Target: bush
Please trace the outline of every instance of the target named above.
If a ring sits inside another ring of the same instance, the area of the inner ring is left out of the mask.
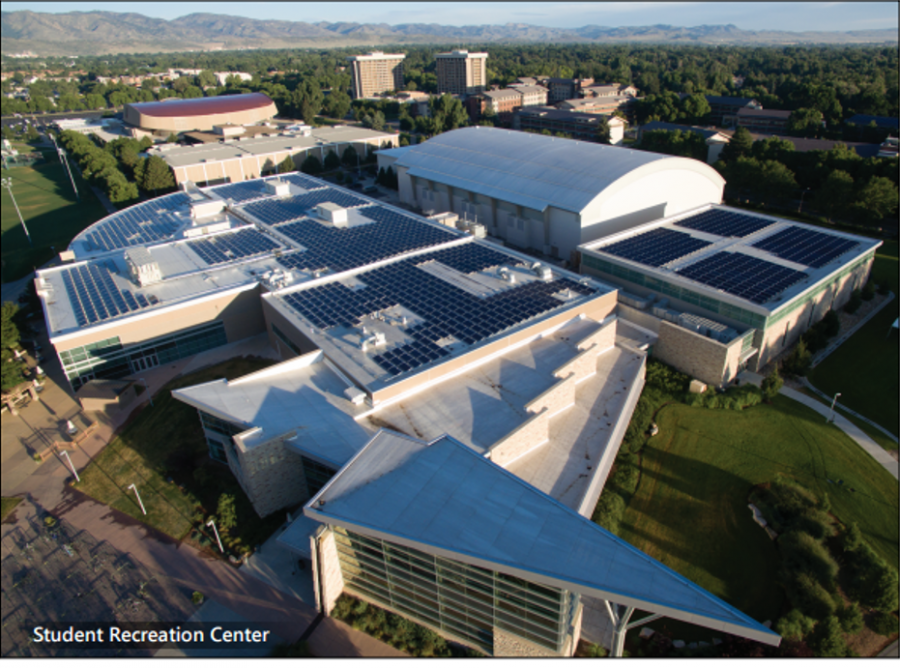
[[[840,331],[840,319],[837,313],[831,308],[822,319],[821,324],[826,337],[828,338],[832,338],[838,335]]]
[[[864,286],[861,291],[860,296],[863,301],[869,301],[874,298],[875,294],[875,285],[870,279]]]
[[[890,284],[887,282],[882,282],[878,287],[878,294],[885,295],[889,294],[890,290]]]
[[[815,579],[804,573],[800,573],[786,579],[785,586],[787,595],[791,603],[805,615],[815,619],[823,619],[834,613],[836,605],[828,591]]]
[[[614,534],[618,531],[620,521],[624,513],[625,507],[624,499],[617,493],[609,489],[605,489],[599,499],[596,507],[592,516],[592,521]]]
[[[817,657],[845,657],[850,655],[849,649],[843,637],[840,621],[834,616],[830,616],[817,624],[810,637],[809,644]]]
[[[838,570],[838,565],[831,556],[827,549],[810,535],[802,531],[792,530],[778,537],[778,546],[781,552],[784,572],[791,575],[803,573],[811,576],[828,589],[832,589]]]
[[[803,377],[809,372],[811,365],[812,357],[810,352],[803,337],[801,338],[792,352],[784,361],[782,365],[782,370],[786,375],[794,377]]]
[[[322,163],[315,155],[308,155],[301,164],[300,169],[304,174],[317,175],[322,172]]]
[[[771,401],[779,392],[783,385],[783,381],[778,372],[777,364],[768,376],[765,377],[761,384],[761,391],[766,400]]]
[[[872,616],[868,624],[872,631],[882,636],[889,637],[897,633],[900,628],[900,622],[897,617],[890,613],[881,611],[877,611]]]
[[[808,634],[813,628],[816,622],[812,619],[804,615],[800,610],[795,608],[790,611],[779,619],[775,626],[775,631],[788,640],[800,640]]]
[[[840,622],[841,627],[844,632],[850,634],[855,634],[862,630],[864,623],[863,615],[857,603],[852,603],[851,605],[840,608],[837,612],[837,616]]]
[[[790,522],[790,528],[808,534],[818,541],[834,535],[835,530],[830,518],[827,513],[821,510],[814,509],[810,509],[798,516]]]
[[[845,551],[855,551],[861,544],[863,539],[856,522],[852,522],[844,531],[841,536],[842,546]]]
[[[856,549],[848,552],[845,561],[845,567],[849,574],[849,584],[847,592],[852,598],[867,607],[889,612],[897,608],[898,604],[898,576],[896,571],[892,568],[880,557],[872,549],[865,541],[861,541]]]
[[[677,371],[671,367],[655,360],[649,360],[646,369],[646,384],[652,387],[662,390],[671,395],[679,397],[688,390],[691,378],[687,375]]]
[[[827,344],[827,338],[822,327],[820,327],[819,322],[803,334],[802,338],[806,343],[808,350],[813,353],[825,348]]]
[[[204,600],[204,595],[198,591],[194,591],[192,594],[192,603],[198,606],[202,604]]]
[[[844,307],[844,311],[850,314],[854,314],[858,310],[862,303],[862,299],[860,290],[854,290],[848,302]]]

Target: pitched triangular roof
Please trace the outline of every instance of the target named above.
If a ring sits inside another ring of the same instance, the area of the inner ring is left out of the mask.
[[[773,645],[780,643],[779,635],[652,558],[448,436],[427,443],[383,429],[307,505],[303,511],[313,519],[422,549],[481,567],[504,572],[555,587],[616,602]]]

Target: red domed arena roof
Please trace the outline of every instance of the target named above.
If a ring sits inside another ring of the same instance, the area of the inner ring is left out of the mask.
[[[249,93],[236,95],[226,95],[202,98],[168,100],[155,102],[133,103],[128,106],[144,115],[152,117],[178,117],[201,116],[237,112],[268,107],[274,103],[265,93]]]

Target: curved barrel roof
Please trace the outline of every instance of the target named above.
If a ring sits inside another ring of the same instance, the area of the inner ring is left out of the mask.
[[[407,168],[409,175],[430,180],[541,211],[548,206],[579,213],[616,181],[641,168],[656,163],[670,162],[673,169],[688,168],[709,174],[711,178],[721,179],[713,169],[698,161],[620,147],[557,138],[541,135],[487,127],[469,127],[445,133],[411,148],[397,160],[396,165]]]
[[[264,108],[274,103],[265,93],[249,93],[236,95],[226,95],[202,98],[183,99],[141,103],[134,103],[127,105],[145,116],[170,118],[174,117],[199,116],[228,113]]]

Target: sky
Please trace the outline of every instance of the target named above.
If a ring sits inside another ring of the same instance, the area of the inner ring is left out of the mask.
[[[348,22],[397,24],[406,23],[435,23],[452,26],[518,23],[561,28],[573,28],[591,24],[611,27],[665,24],[686,27],[705,25],[733,24],[744,30],[832,31],[832,30],[898,29],[898,10],[895,2],[656,2],[632,3],[602,2],[587,3],[551,2],[298,2],[294,3],[270,2],[132,2],[118,3],[96,2],[9,2],[3,1],[4,12],[23,10],[54,13],[95,10],[139,13],[146,16],[171,20],[192,13],[214,13],[269,20]]]

